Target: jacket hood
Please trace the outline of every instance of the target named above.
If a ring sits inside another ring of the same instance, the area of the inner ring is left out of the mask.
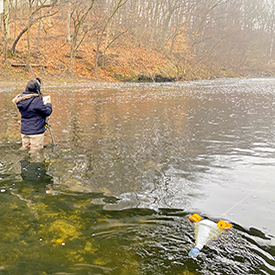
[[[18,109],[24,111],[26,111],[33,100],[34,98],[38,97],[38,94],[22,94],[18,96],[13,99],[12,101],[17,104]]]
[[[25,94],[22,94],[18,95],[11,101],[16,104],[24,100],[29,99],[33,97],[37,97],[39,95],[37,94],[27,94],[23,95]]]

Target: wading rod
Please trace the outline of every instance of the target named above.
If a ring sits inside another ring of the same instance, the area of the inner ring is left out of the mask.
[[[48,118],[47,117],[45,118],[47,127],[45,127],[49,129],[49,130],[53,145],[54,146],[56,145],[54,139],[50,126],[48,122]],[[31,72],[34,79],[34,82],[38,82],[37,81],[34,75],[31,65],[29,65],[30,67]],[[41,94],[39,90],[38,89],[38,94],[41,98]]]

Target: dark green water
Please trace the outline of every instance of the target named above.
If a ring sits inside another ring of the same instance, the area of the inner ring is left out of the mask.
[[[46,137],[46,146],[39,156],[31,156],[26,152],[20,152],[19,114],[10,100],[24,89],[25,83],[14,85],[0,84],[0,214],[0,260],[0,274],[182,274],[275,274],[275,186],[273,182],[275,171],[275,79],[234,79],[165,84],[68,84],[52,86],[45,84],[43,91],[45,95],[51,94],[54,110],[50,122],[57,146],[52,148],[49,132]],[[187,218],[196,211],[203,217],[214,220],[225,219],[233,224],[233,229],[205,246],[196,260],[189,257],[188,252],[194,245],[193,226]]]

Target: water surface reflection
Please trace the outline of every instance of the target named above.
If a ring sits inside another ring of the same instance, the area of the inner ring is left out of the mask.
[[[46,173],[53,183],[53,192],[48,197],[43,186],[38,192],[30,181],[22,181],[20,163],[27,157],[16,151],[20,146],[18,115],[10,100],[20,92],[19,87],[0,89],[0,182],[2,186],[2,207],[7,211],[6,216],[13,215],[7,208],[7,203],[13,204],[19,214],[23,205],[29,203],[21,198],[32,202],[24,209],[27,222],[36,223],[36,227],[24,225],[29,241],[40,234],[49,238],[46,251],[59,242],[71,246],[67,253],[75,256],[74,263],[61,270],[52,265],[54,271],[74,272],[88,270],[102,274],[123,274],[119,262],[132,270],[130,274],[183,274],[188,271],[203,274],[270,274],[274,273],[275,211],[275,187],[272,182],[274,173],[274,101],[275,79],[241,79],[162,84],[114,84],[110,83],[68,84],[64,87],[47,85],[44,89],[52,94],[54,111],[50,121],[57,145],[52,152],[50,135],[45,139],[48,143],[43,153],[45,161],[49,164]],[[187,215],[195,211],[215,220],[226,218],[234,224],[234,231],[208,246],[197,263],[187,257],[188,251],[193,242],[193,230],[187,220]],[[30,217],[32,213],[39,213],[40,220],[33,222]],[[68,233],[57,235],[63,228],[67,228]],[[42,220],[52,223],[52,227],[46,227]],[[50,216],[41,215],[43,208]],[[123,251],[116,254],[123,246],[128,252]],[[76,227],[71,227],[70,219]]]

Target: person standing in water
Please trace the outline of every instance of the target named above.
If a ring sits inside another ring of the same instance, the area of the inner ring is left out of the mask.
[[[46,129],[46,118],[51,115],[52,111],[52,106],[50,97],[48,97],[46,102],[43,102],[43,98],[40,92],[41,86],[41,81],[38,77],[34,80],[30,80],[27,84],[24,92],[16,97],[12,100],[16,105],[21,114],[21,131],[22,145],[21,150],[29,149],[32,151],[34,151],[42,149],[44,144],[44,133]]]

